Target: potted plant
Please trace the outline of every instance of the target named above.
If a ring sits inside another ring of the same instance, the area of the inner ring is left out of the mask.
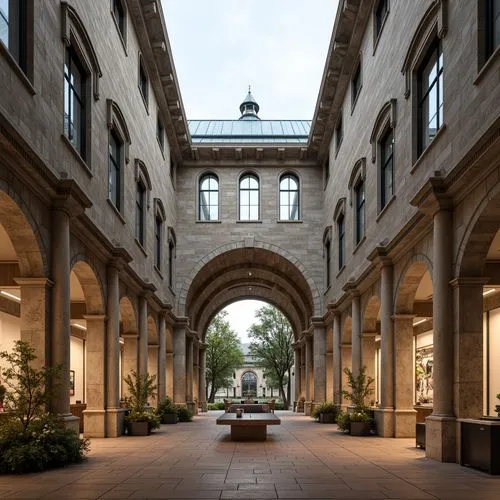
[[[161,420],[161,424],[177,424],[178,420],[178,408],[173,402],[171,398],[167,396],[165,400],[158,404],[157,413]]]
[[[349,414],[348,420],[349,422],[349,431],[351,435],[366,435],[370,434],[370,430],[372,419],[368,412],[369,409],[365,403],[368,397],[374,392],[371,386],[374,382],[373,378],[366,375],[366,366],[363,366],[356,377],[349,368],[345,368],[344,372],[347,376],[348,385],[351,390],[349,391],[345,390],[341,391],[342,396],[347,400],[352,402],[353,409]],[[347,417],[343,417],[346,421]]]
[[[125,420],[128,434],[134,436],[144,436],[149,435],[152,430],[160,427],[160,419],[148,406],[148,398],[155,396],[156,386],[155,382],[156,376],[147,374],[140,375],[133,369],[130,374],[126,376],[124,380],[127,385],[129,393],[128,403],[130,411]]]
[[[496,413],[497,411],[497,416],[500,417],[500,404],[496,405],[495,408]],[[500,394],[499,392],[496,396],[497,400],[499,400],[499,404],[500,403]]]
[[[337,416],[337,420],[336,418],[338,429],[343,432],[349,432],[350,430],[350,414],[347,412],[340,412]]]
[[[183,407],[178,407],[177,410],[177,414],[179,422],[191,422],[193,417],[193,414],[187,408]]]
[[[321,423],[335,423],[336,418],[338,411],[337,407],[334,403],[330,401],[326,401],[313,410],[311,416],[316,419]]]

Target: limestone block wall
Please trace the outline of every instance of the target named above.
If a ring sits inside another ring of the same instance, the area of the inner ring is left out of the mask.
[[[178,220],[177,263],[176,285],[178,290],[186,281],[196,263],[204,256],[220,246],[254,236],[256,240],[280,246],[299,260],[304,266],[320,290],[323,286],[322,233],[321,225],[322,211],[320,200],[322,185],[322,176],[320,168],[314,167],[291,168],[279,167],[253,167],[248,170],[254,172],[260,177],[261,211],[261,220],[257,222],[238,222],[238,178],[246,170],[243,166],[221,167],[215,163],[212,169],[185,166],[178,171],[176,192]],[[208,170],[219,176],[220,202],[220,221],[216,223],[210,222],[198,222],[196,212],[198,191],[197,186],[200,175]],[[298,173],[301,184],[301,222],[278,222],[279,177],[284,171]]]

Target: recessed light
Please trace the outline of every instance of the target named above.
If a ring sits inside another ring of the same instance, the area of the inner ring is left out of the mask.
[[[427,318],[423,318],[425,319],[422,319],[418,321],[413,323],[413,326],[415,326],[425,322],[426,320],[427,322]]]
[[[488,290],[484,292],[483,291],[483,296],[485,296],[495,292],[497,290],[495,289],[490,289]]]
[[[3,290],[1,290],[0,293],[1,294],[6,297],[17,302],[21,302],[21,301],[20,297],[17,297],[17,296]]]
[[[86,331],[87,329],[86,327],[80,324],[74,323],[71,325],[76,328],[81,330]]]

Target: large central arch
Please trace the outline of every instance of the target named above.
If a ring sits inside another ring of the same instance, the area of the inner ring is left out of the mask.
[[[229,249],[218,254],[198,267],[195,276],[191,279],[183,302],[178,306],[190,320],[190,327],[202,339],[211,320],[217,312],[232,302],[247,298],[259,299],[278,307],[288,318],[296,336],[309,328],[310,319],[319,313],[320,303],[315,284],[304,276],[303,268],[270,248],[248,247],[235,248],[233,244]]]

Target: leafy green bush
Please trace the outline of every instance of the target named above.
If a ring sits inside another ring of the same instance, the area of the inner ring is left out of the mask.
[[[223,402],[218,402],[214,403],[209,403],[208,406],[208,410],[224,410],[225,408],[225,406]]]
[[[359,374],[355,375],[347,366],[343,371],[347,376],[348,385],[352,391],[342,390],[341,393],[345,400],[351,401],[356,412],[365,412],[368,408],[366,404],[367,398],[374,393],[374,391],[371,386],[375,381],[373,377],[366,375],[366,366],[360,367]]]
[[[337,423],[339,430],[346,432],[349,431],[350,427],[350,414],[346,412],[340,412],[337,416]]]
[[[193,415],[187,408],[183,407],[179,407],[177,411],[178,417],[179,422],[191,422],[193,417]]]
[[[127,424],[131,422],[149,422],[149,429],[151,430],[160,429],[161,420],[159,416],[155,413],[151,411],[144,410],[144,411],[131,410],[125,418],[125,423]]]
[[[354,411],[349,414],[350,423],[351,422],[370,422],[371,424],[372,419],[369,414],[364,411]]]
[[[157,415],[161,418],[168,414],[177,414],[177,407],[169,396],[167,396],[165,400],[159,403],[158,407],[157,408]]]
[[[337,415],[338,411],[338,408],[333,402],[329,401],[325,401],[315,408],[311,413],[311,417],[317,420],[319,419],[321,413],[322,414],[332,414]]]
[[[275,410],[285,410],[285,407],[283,402],[276,402],[275,405]]]

